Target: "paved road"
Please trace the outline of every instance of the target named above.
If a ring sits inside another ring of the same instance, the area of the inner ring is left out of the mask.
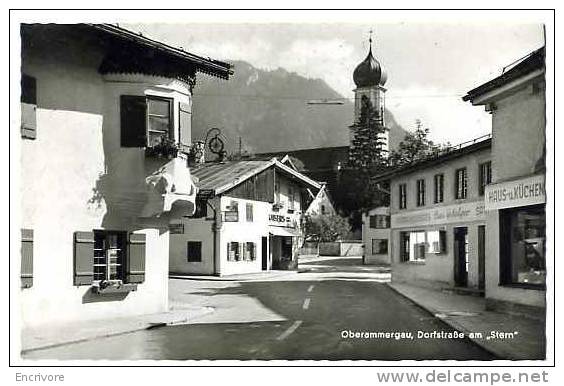
[[[455,339],[417,339],[418,332],[454,332],[449,327],[391,289],[384,283],[359,268],[357,277],[350,275],[351,260],[336,259],[332,265],[328,259],[319,264],[312,261],[311,266],[328,268],[267,281],[244,281],[238,282],[171,280],[171,296],[191,303],[214,308],[215,312],[200,318],[187,325],[165,327],[29,353],[26,358],[89,359],[168,359],[175,360],[198,359],[373,359],[384,360],[419,359],[489,360],[492,356],[467,340]],[[346,339],[342,337],[343,331],[383,333],[387,332],[412,333],[414,339]],[[336,268],[343,265],[343,272]]]

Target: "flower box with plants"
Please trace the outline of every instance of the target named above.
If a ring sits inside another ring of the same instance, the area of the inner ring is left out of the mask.
[[[160,137],[160,141],[153,145],[146,148],[145,151],[146,156],[151,157],[172,159],[177,157],[179,150],[179,145],[165,135]]]

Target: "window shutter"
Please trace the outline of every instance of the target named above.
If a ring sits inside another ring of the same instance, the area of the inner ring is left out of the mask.
[[[36,137],[36,107],[37,103],[36,82],[36,78],[23,74],[22,73],[21,84],[21,134],[22,138],[35,139]]]
[[[121,131],[121,147],[145,147],[147,143],[147,107],[146,98],[142,96],[132,96],[122,95],[120,101]]]
[[[73,282],[75,286],[88,285],[92,284],[94,274],[93,271],[94,249],[94,232],[75,232],[74,237],[74,278]]]
[[[33,283],[33,230],[29,229],[21,229],[21,242],[22,240],[21,249],[21,288],[28,288],[32,287]]]
[[[145,276],[146,239],[146,234],[129,233],[128,242],[126,268],[126,283],[140,283],[144,282]]]
[[[183,145],[189,147],[191,146],[191,119],[192,115],[191,114],[190,105],[186,103],[179,103],[179,142]]]

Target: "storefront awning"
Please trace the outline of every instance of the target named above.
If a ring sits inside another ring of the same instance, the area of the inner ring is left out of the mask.
[[[195,210],[195,203],[197,190],[191,177],[189,169],[186,164],[186,161],[180,158],[175,158],[145,179],[149,193],[149,198],[143,209],[141,216],[146,217],[160,216],[162,213],[170,211],[175,203],[181,204],[183,216],[190,216],[194,214]]]
[[[280,227],[270,226],[269,228],[269,232],[271,235],[278,236],[292,237],[297,236],[302,236],[302,235],[298,230],[291,228]]]

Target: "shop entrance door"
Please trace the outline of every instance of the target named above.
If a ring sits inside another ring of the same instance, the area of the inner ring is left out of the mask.
[[[454,228],[454,264],[455,262],[454,275],[455,285],[461,287],[466,287],[468,284],[468,272],[469,268],[468,253],[468,231],[466,227]]]
[[[266,237],[262,237],[262,270],[267,270],[268,268],[268,238]]]
[[[481,225],[483,226],[478,226],[478,287],[481,291],[485,289],[485,236],[486,238],[485,231],[485,226]]]

